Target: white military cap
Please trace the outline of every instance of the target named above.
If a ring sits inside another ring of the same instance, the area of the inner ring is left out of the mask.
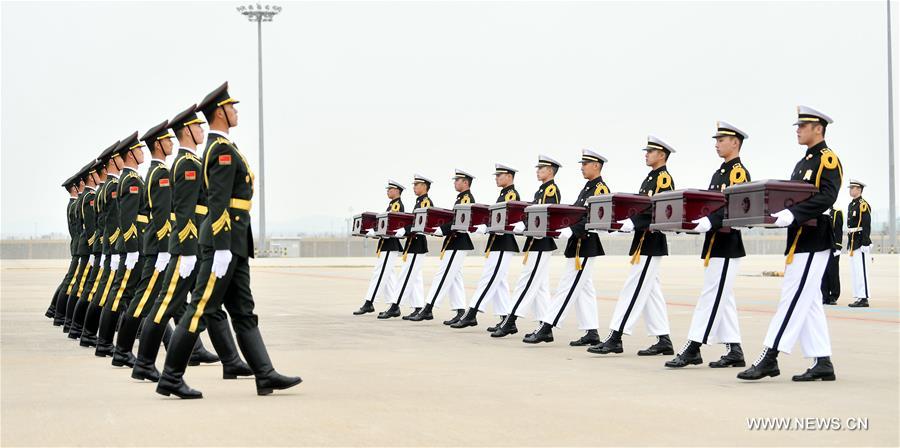
[[[537,167],[551,166],[555,166],[558,168],[562,166],[558,161],[548,156],[543,154],[539,154],[538,158],[538,162],[536,166]]]
[[[666,151],[670,153],[675,153],[676,151],[673,147],[659,138],[652,135],[648,135],[647,140],[647,146],[642,150],[662,150]]]
[[[851,187],[858,187],[862,188],[866,187],[866,184],[860,181],[854,179],[850,179],[849,182],[848,188]]]
[[[749,138],[749,135],[735,126],[725,121],[717,121],[717,131],[713,138],[728,136],[733,136],[738,138],[742,140]]]
[[[607,161],[607,159],[595,151],[589,148],[583,148],[582,151],[582,157],[580,163],[584,164],[585,163],[598,162],[604,165]]]
[[[797,108],[798,119],[793,125],[798,125],[810,122],[816,123],[817,122],[825,126],[829,124],[833,123],[833,119],[827,115],[819,111],[808,106],[800,105]]]
[[[414,174],[414,178],[413,183],[425,183],[431,186],[432,180],[426,177],[419,174]]]
[[[387,184],[386,189],[396,188],[402,191],[403,190],[405,189],[400,182],[390,179],[388,179],[388,183]]]
[[[472,180],[476,177],[471,174],[465,171],[458,168],[455,168],[455,173],[452,179],[467,178],[470,180]]]
[[[514,175],[517,171],[516,169],[500,163],[495,163],[495,175],[502,174],[512,174]]]

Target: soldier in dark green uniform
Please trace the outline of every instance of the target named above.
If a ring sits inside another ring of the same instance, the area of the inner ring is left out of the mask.
[[[92,175],[96,183],[93,199],[90,204],[93,211],[94,221],[94,228],[90,244],[93,257],[92,266],[85,283],[83,290],[79,292],[79,296],[73,312],[73,322],[68,337],[72,339],[81,340],[84,327],[88,320],[87,314],[91,308],[91,303],[105,271],[106,265],[103,250],[105,242],[105,218],[101,211],[102,204],[106,181],[108,177],[107,171],[108,159],[103,155],[119,144],[117,141],[98,156]],[[95,341],[88,340],[81,346],[88,346],[95,345]],[[95,318],[99,318],[98,312]]]
[[[120,170],[120,164],[113,160],[113,154],[123,142],[119,141],[114,145],[106,149],[99,157],[106,162],[106,179],[97,196],[98,204],[98,230],[102,245],[102,252],[100,262],[100,270],[93,286],[89,293],[88,303],[83,325],[83,330],[80,340],[80,345],[84,347],[93,347],[97,345],[97,334],[101,313],[112,285],[119,262],[119,255],[115,251],[114,247],[121,235],[118,219],[118,193]]]
[[[659,267],[662,257],[668,255],[666,235],[662,232],[649,230],[653,214],[649,210],[620,222],[622,226],[620,230],[624,232],[634,231],[633,241],[629,252],[632,266],[623,288],[620,293],[610,324],[610,332],[606,340],[588,349],[589,352],[597,354],[622,353],[623,349],[621,338],[623,334],[630,335],[638,318],[644,317],[647,331],[650,336],[656,336],[657,341],[646,349],[637,351],[638,356],[673,355],[674,349],[671,340],[665,300],[662,291],[659,278]],[[652,168],[641,184],[638,194],[651,196],[674,189],[674,181],[666,166],[669,156],[676,151],[672,146],[658,138],[650,135],[645,148],[645,164]]]
[[[179,142],[179,148],[171,170],[167,170],[171,200],[170,212],[166,214],[170,228],[169,237],[157,243],[161,252],[165,246],[170,257],[162,275],[157,280],[161,286],[159,293],[149,297],[150,303],[144,303],[143,307],[150,309],[143,321],[138,354],[132,373],[132,378],[143,380],[159,381],[159,373],[155,365],[161,342],[168,345],[169,319],[177,323],[184,315],[188,295],[194,286],[197,273],[195,266],[198,250],[198,227],[207,214],[206,197],[202,192],[202,162],[197,153],[197,146],[204,141],[203,120],[196,114],[196,105],[192,105],[175,116],[169,123]],[[240,358],[226,321],[217,321],[210,324],[209,333],[223,362],[223,377],[229,379],[251,375],[252,371]],[[188,365],[218,362],[220,358],[206,350],[198,337]],[[156,265],[157,273],[162,266],[158,259]]]
[[[55,290],[52,295],[50,303],[45,313],[45,317],[52,319],[55,326],[63,325],[55,317],[56,306],[60,296],[67,287],[71,280],[70,274],[74,276],[74,271],[77,267],[77,257],[74,256],[74,246],[75,240],[73,234],[73,219],[72,210],[77,199],[78,195],[77,186],[74,182],[74,176],[73,175],[60,184],[69,195],[69,197],[66,208],[66,213],[67,227],[70,237],[70,264],[62,281]]]
[[[445,325],[452,325],[461,317],[465,310],[465,291],[462,267],[468,251],[473,250],[474,246],[467,232],[451,231],[452,223],[447,223],[436,230],[434,235],[438,237],[444,236],[440,258],[440,264],[438,270],[433,278],[429,291],[426,297],[429,301],[421,311],[407,320],[416,321],[429,320],[433,319],[433,308],[439,305],[444,295],[449,295],[451,308],[456,312],[456,316],[445,322]],[[453,179],[454,187],[458,194],[454,205],[475,203],[475,199],[470,190],[474,176],[464,170],[456,169]]]
[[[399,285],[399,291],[391,298],[392,302],[388,309],[378,314],[377,319],[387,319],[401,316],[400,307],[401,303],[405,303],[412,307],[413,311],[405,317],[406,320],[418,314],[424,307],[424,288],[421,270],[424,262],[424,258],[428,251],[427,241],[424,234],[409,234],[412,225],[398,230],[395,234],[396,238],[406,237],[402,258],[402,263],[400,275],[398,279]],[[414,192],[417,197],[413,210],[434,206],[428,195],[432,181],[428,178],[415,173],[413,183]]]
[[[140,139],[149,149],[151,154],[151,162],[144,181],[145,192],[141,195],[139,219],[143,217],[149,218],[141,240],[142,250],[143,266],[134,295],[121,319],[112,361],[112,365],[133,367],[135,359],[132,350],[140,323],[153,305],[149,298],[158,296],[161,284],[158,280],[160,272],[165,270],[169,258],[167,245],[171,227],[169,216],[171,209],[171,196],[170,179],[165,160],[167,156],[172,154],[174,136],[169,130],[168,119],[147,131]]]
[[[77,280],[67,297],[64,329],[69,333],[69,337],[73,339],[80,337],[81,329],[81,322],[74,320],[76,306],[84,291],[85,286],[95,268],[93,248],[96,238],[96,216],[94,207],[96,194],[97,177],[96,172],[100,161],[92,160],[84,169],[83,179],[85,187],[84,192],[77,209],[81,226],[81,240],[78,250],[80,261],[79,270],[76,276]],[[73,330],[77,331],[76,335],[72,335]]]
[[[477,313],[484,310],[488,305],[492,304],[495,314],[500,317],[500,323],[494,326],[488,327],[489,332],[495,331],[510,312],[511,306],[510,294],[507,276],[509,266],[513,253],[519,253],[519,248],[514,235],[510,233],[491,233],[486,246],[486,261],[482,271],[480,279],[471,300],[471,305],[464,316],[449,326],[456,329],[477,326]],[[514,178],[517,170],[503,164],[495,163],[495,176],[496,184],[501,190],[496,202],[520,201],[520,196],[514,185]],[[480,225],[474,233],[486,233],[486,225]]]
[[[82,243],[80,219],[78,215],[78,210],[84,194],[84,185],[80,171],[68,179],[64,185],[68,187],[71,196],[67,208],[67,221],[70,237],[70,251],[71,259],[69,268],[62,282],[57,290],[56,302],[51,305],[54,320],[53,326],[64,326],[63,331],[67,333],[68,329],[65,325],[65,313],[68,296],[77,285],[78,275],[84,262],[79,254],[79,247]]]
[[[143,143],[138,140],[138,133],[135,132],[121,142],[113,154],[113,161],[121,166],[122,170],[118,186],[117,200],[118,204],[118,219],[120,235],[112,252],[120,255],[118,268],[110,290],[106,298],[100,320],[95,355],[99,357],[113,357],[113,346],[115,333],[121,311],[127,308],[129,302],[139,281],[144,262],[139,250],[143,232],[148,221],[148,217],[140,214],[142,198],[145,193],[145,184],[137,170],[144,160]]]
[[[243,154],[229,138],[228,130],[238,125],[237,101],[228,94],[227,82],[206,96],[198,106],[209,122],[210,132],[203,158],[203,182],[207,196],[208,215],[200,227],[200,258],[197,281],[192,301],[173,334],[164,369],[157,386],[157,393],[185,398],[202,398],[202,393],[188,387],[183,378],[195,342],[210,321],[225,320],[219,311],[223,304],[231,317],[239,346],[255,376],[257,394],[263,395],[298,385],[302,380],[298,377],[288,377],[277,373],[273,367],[258,327],[258,318],[253,312],[255,304],[250,288],[249,258],[254,256],[250,215],[254,176]]]

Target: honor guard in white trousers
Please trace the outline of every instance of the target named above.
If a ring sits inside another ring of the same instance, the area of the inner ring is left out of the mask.
[[[722,223],[725,217],[725,206],[706,216],[693,222],[698,223],[694,230],[705,235],[701,257],[704,261],[704,283],[692,317],[687,342],[680,353],[672,360],[665,363],[665,367],[676,368],[703,363],[699,347],[706,344],[726,344],[726,353],[719,360],[709,363],[710,368],[745,367],[744,356],[740,345],[741,340],[735,296],[733,291],[735,279],[739,270],[740,259],[746,255],[740,231],[736,229],[722,229]],[[736,127],[721,120],[717,125],[717,132],[713,137],[716,141],[716,152],[724,161],[712,176],[708,190],[721,191],[730,186],[751,181],[750,174],[739,157],[742,146],[748,135]]]
[[[799,342],[805,356],[816,361],[805,373],[793,377],[793,381],[835,380],[835,375],[831,359],[831,343],[821,293],[821,280],[832,251],[833,237],[831,217],[825,214],[834,205],[842,180],[842,167],[837,155],[829,148],[824,140],[826,128],[833,120],[823,113],[802,105],[798,108],[797,135],[798,143],[807,147],[805,155],[795,166],[790,179],[816,185],[819,190],[808,199],[772,215],[776,218],[775,226],[787,228],[786,264],[780,302],[769,326],[761,355],[750,368],[738,374],[738,379],[757,380],[769,376],[774,377],[780,374],[777,361],[778,352],[791,353],[796,342]],[[817,221],[815,226],[804,225],[811,220]]]
[[[365,296],[365,302],[353,315],[360,315],[375,312],[374,303],[376,298],[380,298],[386,303],[392,303],[395,293],[397,278],[395,267],[402,251],[402,247],[398,238],[387,237],[379,239],[376,251],[376,260]],[[385,191],[390,200],[386,212],[405,212],[401,197],[404,188],[400,182],[389,180]],[[374,229],[369,229],[368,236],[374,235]]]
[[[553,341],[552,328],[561,326],[571,305],[575,308],[580,329],[586,331],[585,335],[569,344],[574,347],[599,343],[598,329],[599,325],[595,290],[592,278],[592,268],[596,257],[605,255],[597,233],[586,231],[587,215],[578,222],[570,227],[560,230],[560,238],[568,238],[565,253],[566,263],[565,270],[551,301],[540,318],[542,325],[538,330],[526,336],[522,342],[532,344]],[[583,149],[581,163],[582,175],[587,181],[573,205],[584,206],[587,199],[592,196],[609,193],[609,189],[601,177],[601,170],[608,160],[591,149]]]
[[[869,274],[871,258],[870,251],[871,242],[870,238],[871,224],[871,208],[868,202],[862,198],[862,192],[866,185],[859,181],[851,179],[849,183],[849,189],[850,195],[853,199],[848,206],[847,218],[849,255],[851,268],[853,297],[857,300],[847,306],[854,307],[869,307]]]
[[[471,304],[468,310],[457,322],[450,324],[450,328],[464,328],[477,325],[477,313],[484,310],[491,304],[496,315],[501,316],[501,322],[508,315],[511,308],[510,292],[507,277],[508,270],[513,254],[519,252],[518,245],[513,234],[505,233],[491,233],[487,242],[485,252],[486,261],[476,289],[471,299]],[[520,197],[514,186],[514,177],[517,170],[505,165],[497,163],[495,167],[495,176],[496,184],[501,190],[496,203],[514,201],[519,201]],[[486,225],[479,225],[475,233],[486,233]],[[500,324],[488,328],[489,333],[495,331]]]
[[[434,236],[444,236],[440,257],[440,262],[438,270],[434,276],[428,293],[425,297],[427,301],[422,311],[407,319],[412,321],[433,320],[433,307],[439,306],[445,295],[449,297],[451,309],[457,312],[455,316],[449,320],[442,322],[446,325],[451,325],[459,320],[465,312],[466,306],[465,300],[466,296],[462,267],[468,252],[475,248],[467,232],[459,232],[451,230],[451,224],[447,223],[435,231]],[[470,204],[476,202],[470,190],[474,176],[464,170],[456,169],[453,179],[455,189],[458,193],[455,204]]]
[[[540,322],[550,301],[549,286],[549,264],[552,253],[557,247],[553,238],[538,238],[528,237],[524,246],[523,269],[516,284],[512,297],[515,301],[509,314],[500,326],[490,336],[495,337],[502,337],[519,332],[516,326],[517,317],[532,317]],[[551,157],[539,154],[537,166],[537,179],[542,182],[535,194],[532,203],[537,204],[560,204],[561,195],[558,187],[555,182],[555,176],[561,164]],[[525,224],[521,223],[513,231],[520,232],[524,230]]]
[[[424,306],[424,288],[421,269],[428,251],[426,238],[424,234],[408,234],[412,226],[408,226],[395,232],[395,237],[399,238],[406,237],[406,239],[401,258],[402,264],[395,291],[390,300],[390,305],[388,309],[378,314],[378,319],[387,319],[401,316],[400,305],[403,304],[412,307],[414,311],[407,318],[416,315]],[[413,210],[420,208],[427,208],[432,206],[428,193],[432,182],[429,178],[416,174],[413,183],[414,192],[417,197]]]
[[[621,232],[635,231],[630,251],[632,266],[623,288],[620,293],[610,324],[610,333],[605,341],[587,350],[596,354],[623,353],[621,335],[630,334],[639,317],[643,317],[649,336],[657,336],[657,342],[646,349],[638,351],[638,356],[673,355],[674,351],[671,340],[665,300],[661,288],[659,277],[659,265],[663,256],[668,256],[666,235],[660,232],[648,230],[652,219],[650,209],[643,213],[622,221]],[[646,165],[653,168],[641,184],[639,194],[651,196],[658,193],[674,189],[674,182],[666,167],[669,156],[675,152],[674,148],[660,139],[651,135],[644,150]]]

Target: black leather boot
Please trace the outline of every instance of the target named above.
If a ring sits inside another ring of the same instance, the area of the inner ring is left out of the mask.
[[[353,312],[353,315],[362,315],[376,311],[373,305],[373,302],[369,300],[370,301],[365,301],[363,305],[357,310]]]
[[[95,356],[100,357],[113,357],[113,344],[119,313],[111,311],[111,308],[104,308],[101,313],[97,336],[97,343],[95,352]]]
[[[300,384],[303,380],[299,377],[291,377],[282,375],[275,371],[273,367],[260,333],[257,326],[251,329],[237,333],[237,338],[240,349],[250,365],[255,376],[257,392],[258,395],[266,395],[270,394],[275,390],[283,390]]]
[[[861,298],[856,301],[848,305],[848,307],[855,307],[853,308],[860,307],[869,307],[869,303],[867,298]]]
[[[665,363],[665,366],[671,368],[682,368],[691,365],[695,365],[702,364],[703,362],[700,351],[701,343],[694,341],[688,341],[682,351],[673,359]]]
[[[197,366],[203,364],[213,364],[220,361],[220,358],[216,354],[209,351],[204,347],[201,339],[197,338],[194,348],[189,361],[189,366]]]
[[[544,342],[548,343],[553,342],[554,338],[553,337],[552,328],[551,324],[543,323],[540,329],[522,339],[524,343],[533,344]]]
[[[457,312],[456,313],[455,317],[445,321],[443,321],[443,325],[452,325],[456,323],[462,318],[465,313],[465,310],[461,309],[455,310]]]
[[[455,323],[450,325],[451,328],[459,329],[478,325],[477,318],[478,309],[469,308],[463,317],[462,317]]]
[[[709,367],[714,368],[741,367],[745,367],[745,362],[743,352],[740,344],[736,343],[725,343],[727,352],[718,360],[709,363]]]
[[[134,367],[135,357],[132,353],[135,339],[137,335],[137,331],[140,326],[142,319],[134,317],[125,313],[123,316],[119,330],[116,336],[116,344],[113,355],[112,365],[118,367],[126,365],[131,368]]]
[[[377,319],[388,319],[401,316],[401,313],[399,305],[393,302],[388,309],[378,314]]]
[[[433,308],[431,304],[426,304],[424,308],[418,313],[414,316],[411,317],[407,320],[414,321],[433,320],[433,311],[432,313]]]
[[[775,377],[781,374],[780,373],[777,362],[778,351],[767,347],[761,354],[757,362],[744,371],[740,372],[737,376],[738,379],[749,380],[758,380],[767,377]]]
[[[623,353],[622,338],[621,340],[622,333],[612,330],[609,334],[606,340],[598,344],[587,349],[588,352],[595,354]]]
[[[490,333],[494,332],[495,331],[502,326],[503,322],[506,320],[507,316],[503,315],[504,316],[500,316],[500,321],[496,324],[487,328],[486,331]]]
[[[572,341],[568,344],[571,346],[578,346],[595,345],[601,343],[597,330],[593,329],[591,330],[587,330],[585,334],[580,338],[578,340]]]
[[[674,355],[674,349],[670,337],[667,335],[661,335],[657,337],[657,342],[646,349],[637,351],[637,355],[642,356],[669,355]]]
[[[835,381],[836,377],[834,371],[833,365],[829,357],[818,357],[816,360],[814,365],[808,369],[802,374],[793,376],[791,381],[801,382],[814,381],[818,380],[827,381]]]
[[[511,314],[491,333],[491,337],[498,338],[517,333],[518,331],[516,324],[517,316]]]
[[[419,307],[417,307],[409,314],[405,316],[402,317],[402,320],[410,320],[416,316],[421,312],[423,308]]]
[[[157,385],[156,392],[166,396],[174,395],[182,399],[198,399],[203,397],[201,392],[191,388],[184,382],[183,377],[189,360],[199,333],[192,333],[179,325],[174,332],[168,349],[164,368]]]
[[[210,319],[207,330],[211,341],[222,362],[224,379],[235,379],[239,376],[250,376],[254,373],[250,368],[240,357],[229,327],[228,319],[216,320]]]
[[[157,324],[148,318],[145,321],[138,348],[138,354],[133,367],[131,377],[140,380],[146,380],[157,382],[160,375],[155,366],[155,362],[157,357],[161,342],[165,333],[171,331],[170,327]]]

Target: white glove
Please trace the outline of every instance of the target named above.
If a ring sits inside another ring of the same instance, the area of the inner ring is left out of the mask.
[[[848,228],[848,234],[855,233],[860,231],[863,229],[860,227],[856,227],[854,228]]]
[[[487,230],[487,225],[483,224],[479,224],[475,226],[475,230],[474,233],[477,234],[485,234]]]
[[[91,254],[89,256],[88,262],[87,264],[91,266],[93,265],[94,260],[94,256],[95,255]]]
[[[776,218],[774,225],[777,227],[786,227],[790,225],[794,220],[794,215],[787,209],[785,209],[779,212],[769,215]]]
[[[159,252],[157,258],[154,269],[159,272],[163,272],[166,268],[171,257],[168,252]]]
[[[559,230],[560,235],[559,236],[560,239],[567,239],[571,237],[573,233],[570,227],[566,227]]]
[[[130,252],[126,254],[125,261],[125,268],[128,270],[132,270],[135,266],[138,260],[139,253],[135,251],[136,252]]]
[[[835,257],[840,255],[841,254],[841,250],[840,249],[836,249],[835,251],[834,249],[833,256],[835,256]]]
[[[180,258],[179,275],[181,278],[185,278],[189,277],[194,269],[195,264],[197,259],[196,255],[190,255],[186,256],[182,255]]]
[[[105,254],[101,254],[100,261],[100,265],[103,266],[104,266],[106,258],[106,256]]]
[[[120,259],[120,255],[118,254],[113,254],[110,256],[111,272],[113,272],[117,271]]]
[[[712,229],[712,225],[708,217],[704,217],[697,220],[690,221],[698,225],[692,230],[701,233],[705,233]]]
[[[443,233],[441,228],[439,227],[437,227],[433,234],[435,236],[439,236],[437,237],[443,236]]]
[[[216,250],[214,254],[213,262],[212,267],[212,272],[217,278],[221,278],[227,273],[228,267],[232,259],[232,254],[230,250]]]
[[[375,232],[374,229],[370,229],[366,231],[365,235],[368,237],[373,237],[375,236]]]
[[[518,222],[514,224],[513,232],[516,233],[521,233],[526,229],[526,225],[521,221]]]
[[[616,222],[622,225],[620,229],[618,230],[621,232],[630,232],[634,230],[634,224],[631,218],[619,221]]]
[[[399,238],[405,236],[406,234],[406,230],[405,228],[401,228],[397,230],[396,229],[394,236],[395,237]]]

